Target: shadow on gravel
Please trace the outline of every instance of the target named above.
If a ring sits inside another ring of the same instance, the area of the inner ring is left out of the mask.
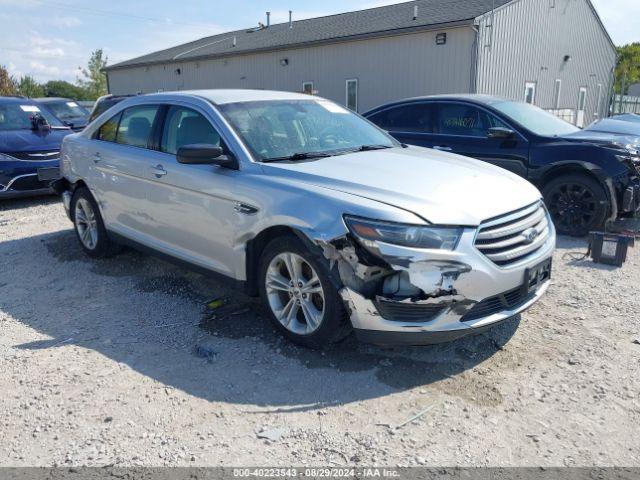
[[[44,195],[40,196],[12,199],[0,199],[0,212],[8,210],[16,210],[34,207],[40,205],[48,205],[61,202],[60,197],[53,195]]]
[[[503,401],[494,383],[468,371],[500,352],[502,368],[516,368],[512,352],[501,352],[518,327],[521,318],[515,318],[484,334],[445,344],[425,347],[385,349],[359,343],[352,337],[326,351],[312,351],[296,347],[285,340],[272,328],[259,301],[233,290],[230,286],[129,250],[111,259],[91,261],[82,253],[72,229],[62,232],[0,243],[0,264],[12,263],[11,280],[0,287],[0,309],[19,321],[52,338],[14,346],[26,350],[40,350],[72,345],[94,350],[170,387],[207,400],[256,405],[288,411],[304,410],[380,397],[411,388],[425,386],[484,405],[497,405]],[[155,310],[170,313],[180,320],[168,325],[159,324],[153,314],[139,313],[144,309]],[[213,299],[222,299],[223,306],[212,310],[205,307]]]

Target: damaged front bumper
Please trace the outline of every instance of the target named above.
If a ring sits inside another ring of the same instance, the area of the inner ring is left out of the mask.
[[[550,282],[548,281],[542,285],[524,302],[512,308],[508,308],[481,318],[463,322],[464,313],[453,305],[447,305],[436,318],[423,322],[413,322],[390,320],[385,319],[381,314],[375,303],[352,290],[345,288],[341,291],[341,295],[350,307],[352,324],[358,338],[364,342],[382,345],[426,345],[452,341],[467,336],[481,333],[525,311],[540,299],[548,289]],[[477,302],[470,302],[471,306]]]
[[[511,318],[526,310],[543,296],[550,285],[551,259],[555,246],[555,231],[547,212],[548,229],[534,251],[507,264],[493,261],[476,246],[481,229],[465,228],[456,250],[422,250],[380,243],[372,254],[385,262],[388,269],[362,266],[363,254],[357,255],[358,248],[325,249],[325,257],[338,262],[343,287],[340,293],[350,313],[352,325],[359,339],[371,343],[389,345],[421,345],[445,342],[465,336],[479,333]],[[501,227],[506,221],[502,219],[486,228],[490,230]],[[362,288],[373,283],[378,273],[382,278],[377,283],[377,287]]]

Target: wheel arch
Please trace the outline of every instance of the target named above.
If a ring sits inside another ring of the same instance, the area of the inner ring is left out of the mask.
[[[248,295],[255,297],[259,296],[258,277],[258,273],[260,258],[266,246],[274,239],[279,237],[288,236],[295,237],[299,239],[312,251],[318,248],[308,237],[305,233],[298,229],[287,225],[277,225],[266,228],[246,243],[246,259],[245,263],[246,273],[246,277],[245,290]]]
[[[543,191],[546,185],[552,180],[562,175],[574,174],[586,176],[596,181],[603,186],[610,206],[610,218],[617,218],[617,201],[614,187],[610,177],[604,174],[600,167],[589,162],[571,161],[566,161],[554,165],[538,175],[534,182],[539,189]]]

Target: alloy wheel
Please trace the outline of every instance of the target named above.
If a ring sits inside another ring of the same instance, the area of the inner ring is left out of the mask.
[[[551,191],[548,197],[547,205],[556,225],[563,227],[567,230],[578,231],[589,228],[592,224],[597,214],[598,201],[594,193],[585,185],[578,183],[568,183],[564,184],[560,184]]]
[[[87,249],[92,250],[96,248],[98,240],[98,226],[95,213],[90,203],[84,197],[77,200],[75,208],[75,224],[80,240]]]
[[[279,254],[272,259],[266,271],[265,286],[269,306],[277,319],[286,329],[298,335],[307,335],[312,333],[320,327],[325,313],[325,294],[320,280],[315,270],[302,256],[289,252]]]

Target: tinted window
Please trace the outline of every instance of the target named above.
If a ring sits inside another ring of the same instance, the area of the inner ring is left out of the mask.
[[[221,141],[220,136],[207,119],[197,112],[184,107],[172,106],[168,111],[165,123],[161,144],[161,150],[167,153],[176,154],[179,148],[186,145],[195,144],[209,144],[219,146]]]
[[[122,113],[119,113],[110,119],[100,127],[95,138],[104,141],[115,142],[118,125]]]
[[[158,106],[151,106],[146,105],[128,108],[123,113],[119,125],[116,138],[117,143],[133,146],[146,148],[148,143],[155,117],[158,110]]]
[[[432,116],[433,106],[428,104],[412,104],[392,108],[376,114],[369,119],[382,128],[389,131],[413,132],[432,133]]]
[[[496,117],[475,106],[462,104],[452,104],[440,104],[436,113],[435,128],[437,133],[445,135],[453,135],[473,137],[486,137],[490,128],[500,127],[505,128],[509,127]]]

